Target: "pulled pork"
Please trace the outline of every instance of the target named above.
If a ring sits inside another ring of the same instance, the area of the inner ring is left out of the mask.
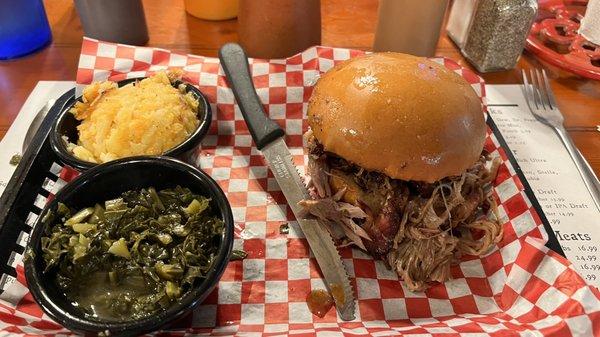
[[[325,223],[340,245],[353,244],[384,261],[401,276],[410,290],[419,291],[426,289],[431,282],[444,282],[450,277],[450,267],[462,254],[481,255],[502,238],[502,228],[498,221],[497,207],[489,189],[490,182],[495,178],[500,161],[496,158],[492,160],[485,152],[476,163],[459,176],[448,177],[432,184],[420,182],[396,180],[377,172],[369,172],[343,159],[325,151],[309,130],[306,136],[309,158],[307,172],[311,178],[310,183],[313,199],[303,200],[300,204]],[[491,167],[487,169],[486,164],[491,161]]]

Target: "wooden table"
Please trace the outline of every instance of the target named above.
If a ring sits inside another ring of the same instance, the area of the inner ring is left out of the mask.
[[[31,91],[39,80],[74,80],[83,33],[79,19],[72,0],[45,0],[46,9],[53,32],[53,44],[37,53],[14,61],[0,62],[0,137],[4,136]],[[483,75],[488,84],[520,84],[520,68],[545,67],[552,79],[551,84],[556,95],[559,107],[565,116],[565,124],[580,150],[600,176],[600,133],[595,129],[600,123],[600,82],[583,79],[539,62],[536,58],[526,52],[519,62],[519,69]],[[163,1],[159,0],[144,0],[150,38],[148,45],[170,49],[177,52],[214,56],[223,43],[237,40],[236,20],[217,22],[204,21],[188,15],[184,12],[182,0]],[[322,0],[322,45],[369,50],[372,44],[377,12],[378,0]],[[461,65],[471,68],[451,41],[443,34],[438,45],[437,54],[457,60]]]

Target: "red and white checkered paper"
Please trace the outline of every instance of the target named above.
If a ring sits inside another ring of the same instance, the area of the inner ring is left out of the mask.
[[[235,247],[249,252],[246,260],[230,262],[218,286],[195,312],[167,332],[178,335],[199,334],[225,336],[283,335],[330,336],[356,335],[457,336],[579,336],[600,335],[600,293],[581,278],[567,260],[544,247],[547,236],[536,213],[523,190],[523,186],[494,135],[488,132],[485,148],[504,160],[495,183],[494,191],[504,227],[504,239],[484,257],[465,256],[460,263],[452,268],[452,279],[420,293],[410,292],[385,265],[356,249],[344,248],[340,253],[352,280],[357,299],[356,321],[342,322],[333,309],[322,319],[309,313],[305,300],[311,289],[324,288],[319,269],[281,191],[253,142],[216,58],[176,54],[162,49],[121,45],[84,39],[76,82],[87,85],[94,80],[116,80],[147,75],[151,72],[174,67],[184,68],[186,80],[197,85],[210,101],[213,112],[213,120],[210,131],[197,152],[196,164],[213,177],[225,191],[231,204],[236,224]],[[286,130],[286,140],[300,168],[304,165],[302,133],[307,130],[306,109],[313,85],[320,74],[338,62],[359,55],[364,52],[337,48],[315,47],[285,60],[250,60],[254,84],[269,116]],[[0,334],[65,334],[69,332],[47,318],[34,302],[26,287],[21,265],[17,263],[18,279],[2,296],[0,302]],[[484,99],[484,84],[480,77],[447,59],[433,59],[463,76]],[[52,193],[74,177],[77,173],[56,163],[51,170],[57,178],[48,180],[42,187]],[[287,222],[290,227],[289,234],[280,234],[279,227]]]

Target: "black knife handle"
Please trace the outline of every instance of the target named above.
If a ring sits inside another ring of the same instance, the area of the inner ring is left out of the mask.
[[[248,59],[242,47],[234,43],[227,43],[220,48],[219,53],[219,57],[229,83],[232,88],[234,95],[251,134],[259,150],[269,143],[278,138],[284,136],[284,131],[273,121],[266,116],[253,84],[249,69]]]

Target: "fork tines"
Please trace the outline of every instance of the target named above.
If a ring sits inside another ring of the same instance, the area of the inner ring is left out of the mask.
[[[557,108],[556,102],[545,70],[540,70],[536,68],[530,70],[530,75],[528,79],[527,73],[523,68],[522,73],[525,94],[526,98],[532,109],[534,108],[538,110],[552,110]]]

